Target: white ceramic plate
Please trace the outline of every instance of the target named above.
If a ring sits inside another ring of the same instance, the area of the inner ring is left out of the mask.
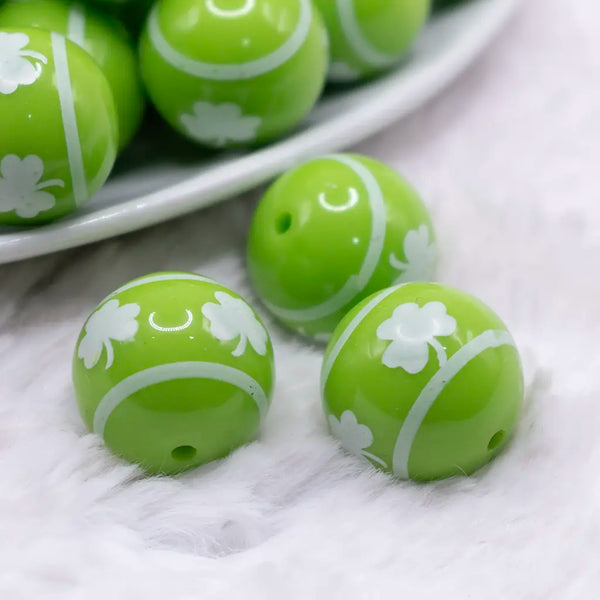
[[[279,142],[249,153],[229,153],[210,156],[171,135],[156,119],[146,127],[149,132],[121,157],[112,178],[92,201],[77,213],[52,224],[35,229],[0,229],[0,263],[6,263],[100,240],[138,229],[188,213],[232,196],[264,182],[305,158],[345,148],[382,129],[391,122],[407,114],[439,92],[462,72],[482,51],[500,29],[519,0],[470,0],[433,18],[420,40],[409,61],[396,71],[365,85],[328,93],[299,130]]]

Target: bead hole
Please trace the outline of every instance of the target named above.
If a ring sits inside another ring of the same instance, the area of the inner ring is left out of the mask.
[[[173,449],[171,453],[172,458],[177,461],[187,461],[193,459],[197,453],[197,449],[195,447],[188,445],[183,445]]]
[[[498,447],[503,440],[505,436],[505,431],[503,430],[499,430],[492,436],[488,444],[488,450],[493,450]]]
[[[282,234],[286,233],[291,227],[292,223],[292,216],[289,212],[285,212],[278,216],[275,223],[275,226],[277,233]]]

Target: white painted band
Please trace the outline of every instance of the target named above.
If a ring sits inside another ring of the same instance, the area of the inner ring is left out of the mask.
[[[362,31],[355,12],[354,4],[354,0],[336,0],[337,9],[341,25],[345,38],[359,57],[368,64],[378,68],[385,68],[397,62],[397,55],[382,52],[375,48],[364,35]]]
[[[422,390],[412,406],[401,428],[395,445],[393,457],[393,471],[396,476],[405,479],[409,478],[408,462],[413,443],[426,415],[446,386],[468,363],[489,349],[504,346],[514,346],[514,342],[510,334],[504,330],[488,330],[470,341],[448,359],[447,363],[435,373]]]
[[[354,171],[366,188],[371,212],[371,230],[368,248],[358,273],[350,277],[339,291],[322,303],[311,307],[300,309],[287,309],[265,302],[266,306],[278,317],[282,319],[300,323],[314,321],[333,314],[345,306],[364,290],[374,273],[380,260],[384,245],[386,230],[386,211],[383,193],[376,179],[369,169],[356,159],[342,155],[333,155],[325,158],[337,161]]]
[[[257,406],[261,421],[265,416],[268,409],[268,402],[266,394],[258,382],[246,373],[232,367],[218,363],[204,362],[178,362],[160,365],[138,372],[122,380],[106,393],[96,408],[93,420],[93,431],[103,437],[106,425],[111,415],[120,404],[135,393],[157,384],[184,379],[206,379],[224,382],[233,385],[245,392],[253,399]]]
[[[193,59],[173,48],[163,35],[160,26],[158,14],[159,7],[157,3],[149,16],[148,25],[148,33],[151,44],[162,58],[178,70],[196,78],[218,81],[234,81],[251,79],[272,71],[280,67],[293,57],[300,49],[308,37],[312,24],[313,16],[311,0],[298,0],[300,10],[298,24],[291,36],[278,48],[273,52],[263,57],[242,63],[232,64],[210,63]]]
[[[85,172],[76,116],[70,78],[65,37],[55,33],[51,33],[51,43],[55,67],[56,84],[58,92],[66,144],[75,205],[80,207],[88,198]]]
[[[207,8],[215,15],[226,18],[233,18],[246,15],[254,9],[256,4],[256,0],[245,0],[243,5],[236,9],[225,9],[220,7],[216,4],[217,0],[205,0]]]
[[[68,16],[67,35],[68,39],[85,49],[86,49],[85,40],[85,31],[86,23],[85,8],[80,3],[74,3],[69,10]]]

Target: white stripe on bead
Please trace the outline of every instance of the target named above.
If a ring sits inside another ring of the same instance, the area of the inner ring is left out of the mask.
[[[66,144],[75,205],[78,206],[84,203],[88,197],[82,153],[71,85],[65,37],[56,33],[51,33],[51,43],[55,68],[56,84],[58,92]]]
[[[363,61],[372,66],[379,68],[386,68],[396,63],[398,59],[397,55],[382,52],[375,48],[363,34],[360,27],[355,11],[353,0],[336,0],[337,9],[341,25],[345,38],[356,53]]]
[[[154,48],[163,59],[178,70],[193,77],[217,81],[234,81],[251,79],[272,71],[280,67],[292,58],[301,48],[308,37],[312,25],[313,11],[311,0],[299,0],[300,13],[297,27],[289,38],[278,48],[273,52],[261,58],[242,63],[230,64],[211,63],[198,60],[189,57],[175,49],[166,39],[161,31],[158,14],[159,5],[157,3],[151,12],[148,21],[148,33],[149,39]]]
[[[247,393],[256,404],[261,421],[265,416],[268,409],[268,400],[265,392],[258,382],[246,373],[235,368],[218,363],[204,362],[174,362],[152,367],[138,372],[122,380],[106,393],[95,410],[93,421],[93,432],[104,437],[106,425],[111,415],[123,401],[142,390],[157,384],[184,379],[207,379],[230,384]]]
[[[362,264],[358,273],[350,277],[339,291],[322,303],[311,307],[300,309],[288,309],[265,302],[270,311],[281,319],[299,323],[314,321],[333,314],[345,306],[364,290],[374,273],[380,260],[384,245],[386,230],[386,211],[383,193],[376,179],[368,168],[356,159],[342,155],[332,155],[324,158],[339,162],[354,171],[366,188],[372,217],[371,232],[367,251]]]
[[[505,330],[488,330],[470,341],[449,358],[447,363],[436,372],[425,386],[413,404],[401,427],[395,446],[393,456],[393,473],[400,478],[409,479],[409,469],[408,465],[411,449],[422,423],[428,412],[447,385],[468,363],[489,349],[504,346],[515,346],[514,341],[509,332]]]
[[[68,39],[75,43],[84,49],[86,49],[85,40],[85,32],[86,22],[85,9],[80,3],[75,3],[69,8],[68,18],[67,35]]]

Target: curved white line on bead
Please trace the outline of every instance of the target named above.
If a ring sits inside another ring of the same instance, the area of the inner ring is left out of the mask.
[[[102,163],[99,168],[95,177],[90,182],[88,188],[93,194],[95,189],[97,190],[102,186],[109,176],[115,161],[115,154],[112,148],[107,144],[105,155]]]
[[[396,441],[393,457],[393,471],[396,476],[405,479],[409,478],[408,462],[414,440],[426,415],[446,386],[468,363],[489,349],[504,346],[515,346],[514,341],[507,330],[488,330],[470,341],[448,359],[447,363],[435,373],[419,394],[404,421]]]
[[[51,36],[51,43],[55,67],[55,76],[64,130],[75,205],[79,206],[88,199],[86,180],[77,122],[75,111],[73,95],[71,86],[65,37],[53,32]]]
[[[216,0],[205,0],[207,8],[215,15],[226,18],[233,18],[246,15],[254,9],[256,4],[256,0],[245,0],[244,5],[237,9],[224,9],[219,7],[215,4]]]
[[[358,273],[350,277],[341,289],[323,303],[303,309],[287,309],[264,302],[266,306],[278,317],[282,319],[297,322],[310,322],[331,315],[346,305],[364,289],[373,275],[379,262],[384,245],[386,229],[386,212],[383,193],[376,179],[367,167],[357,160],[348,156],[338,155],[333,155],[325,158],[336,161],[352,169],[361,180],[367,191],[372,218],[371,233],[366,255]]]
[[[86,49],[85,40],[85,32],[86,22],[85,9],[80,3],[74,3],[69,10],[68,16],[67,35],[68,39],[85,49]]]
[[[348,42],[361,59],[370,65],[379,68],[384,68],[396,63],[398,59],[397,55],[385,53],[378,50],[366,39],[361,30],[355,11],[354,4],[354,0],[336,0],[337,9],[340,20],[341,27]]]
[[[290,37],[275,51],[261,58],[237,64],[223,64],[206,62],[193,59],[183,54],[171,46],[162,34],[158,17],[158,4],[153,8],[148,21],[148,33],[150,41],[157,52],[164,60],[180,71],[193,77],[217,81],[229,81],[246,80],[254,78],[274,70],[281,66],[289,60],[298,52],[305,42],[310,32],[313,16],[311,0],[299,0],[300,10],[298,25]]]
[[[154,385],[166,382],[184,379],[206,379],[224,382],[232,385],[247,393],[253,399],[257,406],[261,420],[265,417],[268,407],[267,395],[258,382],[246,373],[232,367],[218,363],[204,362],[174,362],[152,367],[138,372],[122,380],[106,393],[96,408],[93,421],[93,432],[104,437],[105,427],[113,411],[124,401],[135,393]]]
[[[334,364],[346,343],[354,332],[373,309],[380,304],[383,300],[396,291],[407,284],[405,283],[385,289],[372,298],[354,317],[340,336],[327,356],[326,360],[323,363],[321,371],[321,390],[323,401],[325,396],[325,389],[327,381]]]
[[[344,204],[338,205],[333,205],[327,201],[325,193],[319,193],[318,198],[319,204],[325,209],[329,211],[336,212],[342,212],[349,209],[353,208],[359,201],[359,195],[358,191],[354,188],[349,188],[348,193],[349,198]]]
[[[215,281],[207,277],[191,273],[162,273],[164,274],[149,275],[133,281],[128,282],[104,298],[99,304],[100,305],[107,301],[109,299],[127,290],[152,283],[166,281],[198,281],[216,284]]]
[[[193,320],[193,313],[188,309],[186,309],[187,321],[183,324],[179,326],[168,327],[164,327],[156,324],[154,320],[156,312],[152,312],[148,317],[148,321],[151,327],[156,330],[162,332],[177,332],[182,331],[186,329],[192,324]]]

